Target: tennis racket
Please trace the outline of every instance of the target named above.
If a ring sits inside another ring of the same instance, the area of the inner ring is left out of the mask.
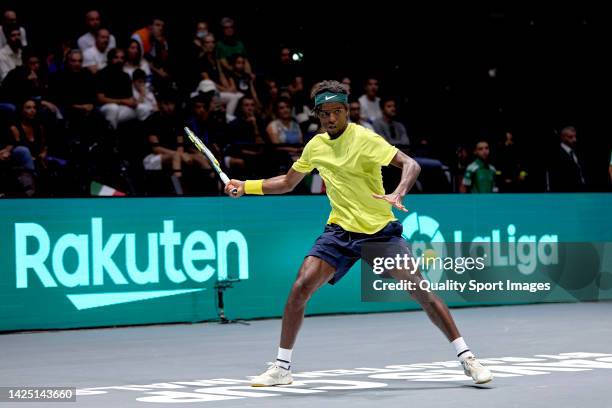
[[[224,184],[226,185],[230,182],[229,178],[222,170],[219,163],[212,153],[205,145],[198,136],[197,136],[187,127],[185,127],[184,130],[189,138],[198,150],[203,154],[204,154],[211,164],[214,169],[217,173]],[[232,194],[236,195],[238,191],[235,187],[234,189],[230,190]]]

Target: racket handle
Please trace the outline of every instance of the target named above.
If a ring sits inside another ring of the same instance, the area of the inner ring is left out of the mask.
[[[219,175],[224,184],[227,185],[230,181],[228,177],[225,173],[221,172]],[[237,188],[233,188],[231,191],[232,195],[237,195],[238,191]]]

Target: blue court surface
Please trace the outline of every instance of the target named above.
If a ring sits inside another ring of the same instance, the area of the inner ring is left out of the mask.
[[[137,407],[173,405],[207,407],[373,407],[451,407],[466,406],[499,407],[610,407],[612,374],[612,302],[570,304],[548,304],[458,309],[452,310],[462,333],[474,351],[493,370],[495,381],[483,386],[472,385],[453,358],[453,350],[422,312],[324,316],[306,318],[293,355],[294,384],[285,387],[255,388],[248,387],[248,376],[259,374],[275,356],[280,326],[279,319],[252,321],[250,325],[209,323],[7,334],[0,336],[1,363],[0,386],[58,386],[77,387],[77,403],[64,403],[58,406],[109,407]],[[52,407],[57,403],[30,403],[26,406]]]

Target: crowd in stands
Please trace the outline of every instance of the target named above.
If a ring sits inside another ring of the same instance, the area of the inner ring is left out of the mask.
[[[534,191],[529,169],[511,131],[478,140],[453,150],[452,155],[437,156],[426,137],[411,134],[398,118],[399,101],[383,91],[386,85],[381,78],[369,77],[362,83],[349,78],[311,78],[300,63],[301,55],[288,47],[281,47],[271,69],[260,69],[251,62],[250,51],[242,41],[235,21],[227,17],[218,22],[201,20],[195,24],[188,54],[175,55],[166,35],[167,27],[163,18],[155,17],[128,38],[115,37],[98,11],[90,10],[84,16],[86,30],[81,36],[62,43],[58,51],[41,52],[30,44],[26,29],[13,10],[4,10],[0,36],[0,195],[10,197],[87,196],[101,191],[93,186],[104,185],[104,192],[140,196],[221,194],[222,187],[206,159],[196,151],[184,135],[183,127],[188,126],[212,149],[226,171],[234,178],[263,178],[283,174],[299,156],[305,143],[320,131],[316,117],[312,114],[308,91],[317,79],[339,79],[351,90],[349,113],[351,121],[368,128],[417,159],[423,170],[415,189],[421,192],[469,192],[473,193]],[[589,176],[582,169],[584,159],[576,149],[578,130],[570,125],[559,130],[558,151],[550,152],[543,188],[535,191],[589,191]],[[306,178],[296,193],[323,193],[325,187],[316,173]],[[399,176],[399,171],[384,168],[385,186],[391,188]]]

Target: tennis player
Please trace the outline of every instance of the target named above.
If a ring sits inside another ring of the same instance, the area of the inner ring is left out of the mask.
[[[323,81],[314,86],[311,96],[314,100],[315,111],[326,133],[316,135],[305,147],[300,158],[285,175],[263,180],[230,180],[224,191],[236,199],[244,194],[282,194],[292,191],[305,176],[316,168],[324,181],[332,210],[323,233],[316,241],[302,263],[285,305],[279,349],[276,361],[262,374],[253,378],[250,385],[259,387],[291,384],[293,380],[290,369],[293,349],[299,329],[303,321],[306,304],[316,290],[327,283],[335,285],[361,256],[362,245],[374,242],[384,242],[403,248],[405,253],[410,253],[406,242],[402,237],[402,226],[394,216],[391,207],[404,211],[403,198],[417,180],[421,168],[415,161],[370,130],[348,121],[348,92],[342,84],[336,81]],[[460,334],[445,303],[434,293],[419,289],[418,282],[424,278],[418,270],[392,270],[391,275],[395,278],[416,282],[416,290],[409,291],[412,298],[420,304],[430,319],[443,333],[453,346],[466,374],[478,384],[487,383],[493,379],[491,371],[479,363]],[[401,181],[393,193],[385,195],[380,167],[390,164],[402,169]],[[230,193],[236,187],[237,194]]]

